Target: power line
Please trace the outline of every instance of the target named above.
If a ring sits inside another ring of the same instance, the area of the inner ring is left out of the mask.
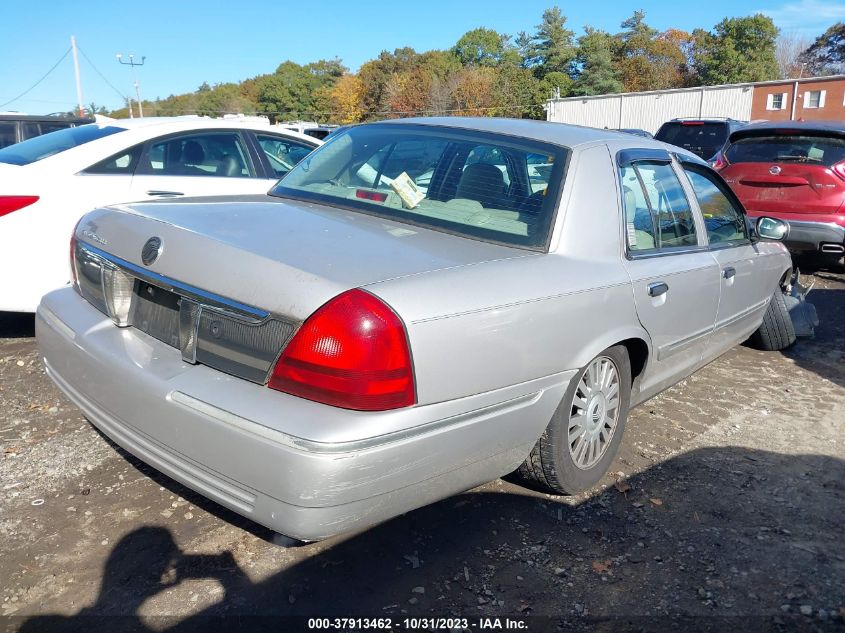
[[[110,87],[120,96],[123,101],[126,101],[127,96],[125,95],[111,83],[95,65],[82,49],[77,44],[77,48],[82,55],[100,77],[104,80],[106,84]]]
[[[4,103],[0,104],[0,108],[4,107],[9,104],[23,97],[35,88],[54,71],[67,56],[71,51],[70,46],[61,57],[47,72],[47,73],[28,89],[14,98]]]

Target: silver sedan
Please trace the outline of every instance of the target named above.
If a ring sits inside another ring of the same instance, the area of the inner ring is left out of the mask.
[[[287,536],[309,541],[363,528],[517,470],[534,483],[556,493],[573,493],[596,485],[615,459],[629,409],[681,380],[749,336],[765,350],[789,346],[796,338],[784,304],[792,261],[780,242],[786,225],[763,217],[750,231],[742,206],[717,174],[696,156],[655,141],[609,131],[523,120],[447,118],[396,121],[353,127],[333,138],[292,170],[268,195],[121,205],[92,211],[80,220],[71,242],[73,284],[44,296],[35,323],[48,374],[97,427],[131,453],[211,499]]]

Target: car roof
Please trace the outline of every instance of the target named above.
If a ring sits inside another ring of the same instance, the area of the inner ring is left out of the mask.
[[[665,149],[667,145],[650,139],[608,129],[601,129],[539,120],[484,117],[427,117],[417,118],[393,119],[379,122],[378,125],[393,125],[412,124],[476,130],[508,135],[575,148],[582,145],[622,140],[645,147],[659,147]]]
[[[172,117],[148,117],[129,119],[122,119],[102,120],[95,123],[101,127],[117,127],[150,135],[167,134],[187,130],[226,128],[243,128],[258,131],[267,131],[298,139],[307,141],[312,144],[319,139],[279,126],[271,125],[268,119],[261,117],[233,117],[215,118],[193,115]]]
[[[730,140],[743,137],[758,135],[780,130],[783,131],[790,131],[794,130],[800,133],[813,132],[820,132],[842,136],[845,136],[845,121],[764,121],[752,123],[730,134]]]

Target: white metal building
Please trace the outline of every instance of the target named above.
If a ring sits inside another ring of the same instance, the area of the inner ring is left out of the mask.
[[[662,123],[676,117],[727,117],[740,120],[751,120],[754,84],[735,84],[667,90],[551,99],[546,103],[547,120],[601,128],[640,128],[654,134]]]

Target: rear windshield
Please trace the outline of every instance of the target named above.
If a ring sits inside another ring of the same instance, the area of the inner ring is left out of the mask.
[[[806,135],[796,136],[773,135],[741,138],[733,143],[724,153],[730,164],[759,162],[766,163],[806,163],[823,165],[829,167],[845,159],[845,139],[832,137]]]
[[[332,138],[292,170],[270,191],[273,195],[319,202],[487,241],[539,249],[546,248],[569,150],[559,146],[501,135],[439,127],[396,124],[356,126]]]
[[[728,133],[728,125],[721,122],[695,122],[672,122],[663,124],[655,137],[657,140],[681,147],[693,152],[705,160],[709,159],[721,149],[727,139]]]
[[[10,146],[0,149],[0,163],[5,163],[17,165],[27,165],[72,148],[115,133],[125,131],[125,128],[111,126],[103,127],[93,124],[67,128],[32,138]]]

